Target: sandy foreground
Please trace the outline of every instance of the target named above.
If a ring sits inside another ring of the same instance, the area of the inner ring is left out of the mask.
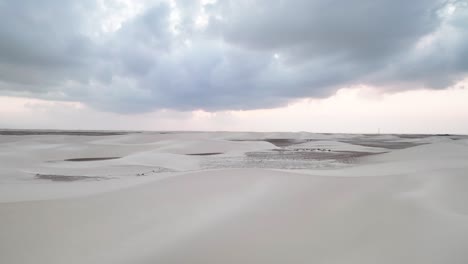
[[[0,135],[0,263],[10,264],[97,263],[201,263],[256,263],[303,263],[352,264],[401,263],[416,264],[439,263],[468,264],[468,137],[441,135],[364,135],[289,133],[167,132],[115,133],[72,133],[35,131],[3,131]]]

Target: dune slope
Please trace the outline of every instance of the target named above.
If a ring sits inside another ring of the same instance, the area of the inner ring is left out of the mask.
[[[397,150],[364,158],[357,163],[335,169],[319,170],[277,170],[248,168],[212,170],[194,169],[141,178],[126,176],[106,181],[89,182],[43,183],[8,180],[10,189],[26,185],[30,190],[44,188],[54,193],[54,188],[70,189],[83,189],[72,195],[56,192],[54,196],[33,195],[12,199],[5,196],[0,203],[0,263],[7,263],[259,263],[350,263],[354,264],[395,263],[455,263],[468,263],[468,162],[468,146],[465,141],[438,142]],[[183,143],[168,147],[167,142],[149,150],[145,146],[138,152],[131,151],[123,161],[137,162],[139,155],[151,162],[154,156],[161,166],[165,165],[163,155],[172,158],[166,162],[177,168],[177,157],[182,157],[180,169],[190,160],[202,158],[165,153],[163,149],[183,151]],[[230,142],[225,144],[218,138],[214,146],[192,143],[198,139],[189,138],[187,146],[192,151],[208,149],[232,147],[236,156],[241,149],[258,149],[269,145],[254,143],[250,146]],[[124,165],[110,159],[95,166],[116,169]],[[98,186],[92,191],[86,191],[89,186]],[[200,142],[211,142],[201,137]],[[115,188],[103,187],[114,184]]]

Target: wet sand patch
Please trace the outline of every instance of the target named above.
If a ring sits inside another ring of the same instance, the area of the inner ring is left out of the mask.
[[[346,151],[300,151],[284,149],[273,149],[271,150],[248,152],[243,156],[237,157],[214,156],[208,157],[202,161],[201,166],[204,169],[211,169],[244,168],[286,169],[294,170],[297,169],[329,169],[342,167],[357,163],[359,158],[379,154],[381,153],[368,152]]]
[[[216,152],[212,152],[210,153],[197,153],[187,154],[185,155],[194,156],[206,156],[219,155],[224,153]]]
[[[275,150],[270,152],[250,152],[246,153],[247,157],[263,160],[314,160],[318,161],[329,160],[335,160],[340,162],[344,162],[348,163],[352,161],[357,158],[378,154],[381,153],[368,152],[346,151],[331,151],[329,152],[303,151],[279,150]]]
[[[89,180],[95,181],[106,180],[111,179],[106,177],[92,176],[70,176],[64,175],[44,174],[36,174],[34,178],[44,180],[49,180],[57,182],[64,182],[85,181],[91,181]]]
[[[287,147],[292,145],[301,144],[306,142],[315,141],[312,139],[297,139],[280,138],[276,138],[272,139],[253,139],[249,140],[237,139],[233,139],[229,141],[251,142],[263,141],[268,142],[278,147]]]
[[[385,148],[388,149],[404,149],[421,145],[424,145],[424,143],[402,142],[385,141],[369,140],[362,140],[356,139],[358,140],[339,140],[339,142],[347,143],[351,144],[356,145],[367,147]]]
[[[96,157],[94,158],[76,158],[66,159],[63,161],[78,162],[95,161],[107,160],[118,159],[122,157]]]
[[[292,145],[301,144],[307,142],[308,142],[308,140],[298,139],[292,139],[279,138],[275,139],[264,139],[263,141],[269,142],[270,143],[278,147],[287,147]]]
[[[429,137],[431,135],[421,134],[397,134],[399,135],[395,135],[398,136],[399,138],[406,139],[420,139]]]

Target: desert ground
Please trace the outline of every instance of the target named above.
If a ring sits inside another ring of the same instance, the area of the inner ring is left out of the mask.
[[[263,263],[386,264],[404,263],[413,264],[468,264],[468,137],[457,135],[392,135],[227,132],[166,132],[2,130],[0,134],[0,263],[11,264],[115,263],[150,264],[259,264]]]

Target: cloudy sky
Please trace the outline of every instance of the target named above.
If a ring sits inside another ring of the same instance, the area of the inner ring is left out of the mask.
[[[424,133],[468,133],[468,0],[256,0],[68,0],[0,0],[0,128],[15,128],[194,130],[253,130],[262,131],[373,132]]]

